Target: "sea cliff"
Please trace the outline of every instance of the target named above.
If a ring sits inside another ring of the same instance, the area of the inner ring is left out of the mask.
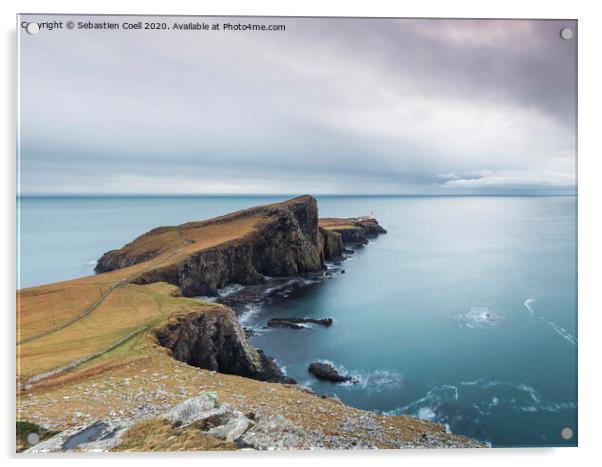
[[[318,396],[292,382],[268,355],[250,345],[233,311],[226,306],[189,297],[218,294],[218,289],[232,284],[261,285],[277,278],[324,275],[326,261],[342,260],[350,247],[367,242],[369,238],[386,232],[374,218],[319,219],[316,199],[306,195],[287,201],[237,212],[213,219],[154,229],[121,248],[107,252],[98,260],[97,275],[18,291],[17,382],[18,390],[17,419],[36,423],[44,433],[61,432],[32,448],[30,452],[119,450],[222,449],[254,448],[259,449],[285,449],[383,447],[477,447],[479,443],[448,433],[439,425],[406,417],[384,417],[348,407],[335,400]]]

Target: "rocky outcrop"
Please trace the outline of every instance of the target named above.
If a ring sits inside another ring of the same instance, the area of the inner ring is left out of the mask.
[[[331,364],[319,362],[315,362],[310,364],[308,368],[308,372],[312,374],[317,378],[333,382],[357,382],[353,377],[341,375]]]
[[[304,327],[303,324],[316,324],[324,326],[330,326],[334,323],[332,318],[317,319],[309,318],[273,318],[267,321],[267,327],[275,328],[275,327],[295,329],[305,329],[305,325]]]
[[[173,317],[163,326],[155,331],[155,335],[160,345],[168,349],[175,359],[193,366],[218,372],[243,376],[263,381],[287,383],[296,383],[293,379],[285,376],[273,360],[260,350],[256,349],[248,343],[239,323],[231,310],[227,306],[215,305],[202,306],[195,311]]]
[[[350,244],[364,244],[368,243],[368,239],[386,233],[386,230],[379,224],[377,220],[371,217],[361,217],[359,218],[328,218],[320,219],[320,231],[325,239],[325,232],[331,235],[336,234],[340,235],[342,244],[340,248],[340,254],[344,253],[343,245]]]
[[[396,417],[385,419],[374,414],[351,411],[338,424],[324,423],[322,429],[307,429],[278,413],[255,411],[242,411],[231,405],[220,401],[216,393],[208,392],[185,400],[163,411],[156,413],[141,413],[135,417],[109,418],[67,429],[27,449],[28,453],[135,451],[220,450],[248,449],[263,450],[336,449],[413,448],[480,448],[484,445],[467,438],[446,433],[443,426],[415,420],[407,419],[403,436],[392,431]]]
[[[176,227],[164,227],[148,232],[121,249],[107,252],[99,260],[95,269],[99,273],[121,268],[148,261],[165,252],[177,242],[186,243],[188,238],[196,236],[202,237],[204,229],[251,218],[257,220],[252,231],[212,247],[204,248],[182,255],[175,253],[173,262],[168,260],[158,265],[152,265],[131,282],[138,284],[144,284],[161,281],[169,282],[180,287],[184,296],[215,295],[218,289],[231,283],[250,284],[260,283],[268,276],[297,276],[320,271],[324,268],[321,239],[318,227],[318,212],[316,200],[309,196],[302,196],[285,202],[249,209],[207,221],[186,224]]]

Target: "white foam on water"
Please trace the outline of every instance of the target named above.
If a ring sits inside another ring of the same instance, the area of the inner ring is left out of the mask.
[[[196,296],[191,298],[193,298],[193,299],[205,302],[209,302],[212,303],[216,302],[219,297],[215,296]]]
[[[470,309],[470,311],[465,314],[458,314],[455,318],[460,324],[460,326],[474,329],[492,327],[498,326],[503,320],[502,315],[495,311],[485,306],[475,306]]]
[[[459,398],[459,392],[457,387],[453,385],[445,384],[433,388],[427,392],[425,396],[400,407],[383,413],[386,415],[399,415],[408,414],[413,415],[419,418],[423,415],[433,413],[437,414],[437,409],[442,403],[449,402],[457,402]]]
[[[369,392],[378,392],[386,390],[390,390],[400,388],[404,386],[406,382],[404,376],[399,373],[382,369],[379,369],[367,372],[355,371],[350,371],[348,375],[352,377],[357,382],[353,385],[361,389],[365,389]]]
[[[483,391],[482,400],[478,400],[470,405],[482,415],[486,416],[492,414],[493,410],[509,411],[509,410],[532,413],[539,412],[557,412],[565,410],[574,410],[578,405],[574,402],[554,402],[544,401],[536,389],[524,383],[520,382],[497,380],[489,381],[479,380],[461,382],[459,386],[479,389]],[[425,396],[388,412],[382,412],[386,415],[400,415],[407,414],[430,420],[437,420],[439,407],[444,403],[456,402],[460,401],[460,392],[457,386],[451,385],[441,385],[429,390]],[[492,395],[491,390],[499,387],[504,387],[514,390],[515,394],[508,394],[507,390],[502,392],[498,391]],[[474,391],[462,398],[474,396]]]
[[[534,308],[530,305],[536,300],[531,298],[525,301],[524,305],[527,309],[532,319],[533,318],[549,327],[566,341],[572,345],[578,345],[578,340],[564,328],[551,321],[549,321],[542,316],[536,316]]]
[[[528,298],[524,303],[524,305],[527,309],[531,317],[534,317],[534,310],[532,306],[530,305],[536,300],[532,298]]]
[[[261,329],[248,326],[249,321],[260,312],[262,308],[261,305],[254,303],[251,303],[244,305],[243,311],[239,317],[239,323],[244,326],[249,327],[254,330],[258,331]]]
[[[403,375],[399,373],[384,369],[379,369],[371,371],[349,370],[343,365],[334,363],[328,360],[322,359],[319,362],[331,365],[340,375],[353,378],[354,380],[340,383],[340,386],[351,387],[372,392],[380,392],[386,390],[398,389],[404,386],[406,381]]]
[[[493,380],[494,381],[485,382],[480,386],[484,389],[488,389],[500,386],[504,386],[512,388],[525,393],[535,402],[541,402],[541,397],[536,389],[524,383],[520,382]]]
[[[276,364],[284,375],[287,375],[287,366],[283,365],[280,365],[280,364],[277,359],[274,359],[275,364]]]
[[[432,408],[428,407],[421,407],[417,412],[417,417],[424,420],[433,421],[436,417],[437,415]]]
[[[95,266],[97,264],[97,260],[92,260],[85,263],[87,265]]]
[[[461,385],[466,386],[474,386],[480,384],[484,382],[484,380],[478,379],[480,380],[466,381],[460,382]]]
[[[573,345],[577,345],[578,344],[578,340],[571,334],[565,329],[562,327],[557,325],[556,323],[548,321],[540,317],[540,321],[541,320],[545,322],[559,335],[565,340],[568,342]]]
[[[218,289],[218,295],[222,297],[226,297],[233,294],[238,292],[245,288],[243,285],[234,283],[235,284],[230,284],[222,288]]]
[[[265,290],[265,295],[270,295],[274,293],[275,292],[283,290],[297,283],[301,283],[301,280],[296,278],[288,281],[282,284],[277,285],[273,287],[271,287]]]

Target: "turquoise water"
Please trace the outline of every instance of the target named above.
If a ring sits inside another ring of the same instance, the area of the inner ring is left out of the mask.
[[[561,428],[571,427],[577,435],[576,336],[576,197],[319,197],[320,216],[355,216],[373,213],[389,233],[376,239],[338,266],[346,273],[335,272],[331,279],[285,290],[270,303],[242,317],[246,325],[260,329],[251,342],[276,358],[289,375],[320,393],[332,394],[350,405],[383,413],[409,414],[447,424],[452,432],[472,436],[499,446],[542,446],[575,445],[577,437],[567,441],[560,437]],[[266,197],[226,197],[116,198],[25,198],[21,200],[19,286],[24,287],[91,274],[94,262],[104,251],[116,248],[153,227],[206,218],[278,199]],[[302,330],[275,329],[260,331],[267,319],[277,316],[333,317],[333,327]],[[305,372],[309,362],[325,359],[358,380],[358,384],[333,384],[317,381]]]

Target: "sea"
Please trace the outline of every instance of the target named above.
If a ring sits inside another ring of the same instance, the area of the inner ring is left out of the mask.
[[[266,304],[250,307],[240,318],[243,325],[255,331],[250,342],[274,358],[287,374],[316,392],[340,399],[345,404],[382,414],[413,416],[443,424],[450,432],[475,438],[495,447],[570,446],[577,445],[577,198],[572,196],[317,196],[320,217],[374,216],[389,232],[374,239],[341,262],[329,264],[329,275],[321,280],[294,281],[273,292]],[[94,263],[106,251],[118,248],[144,232],[161,225],[176,225],[288,198],[279,196],[194,196],[18,197],[18,287],[23,288],[93,274]],[[265,329],[266,320],[275,317],[334,318],[333,326],[308,325],[306,329]],[[318,381],[306,371],[313,361],[326,361],[355,381],[340,384]]]

